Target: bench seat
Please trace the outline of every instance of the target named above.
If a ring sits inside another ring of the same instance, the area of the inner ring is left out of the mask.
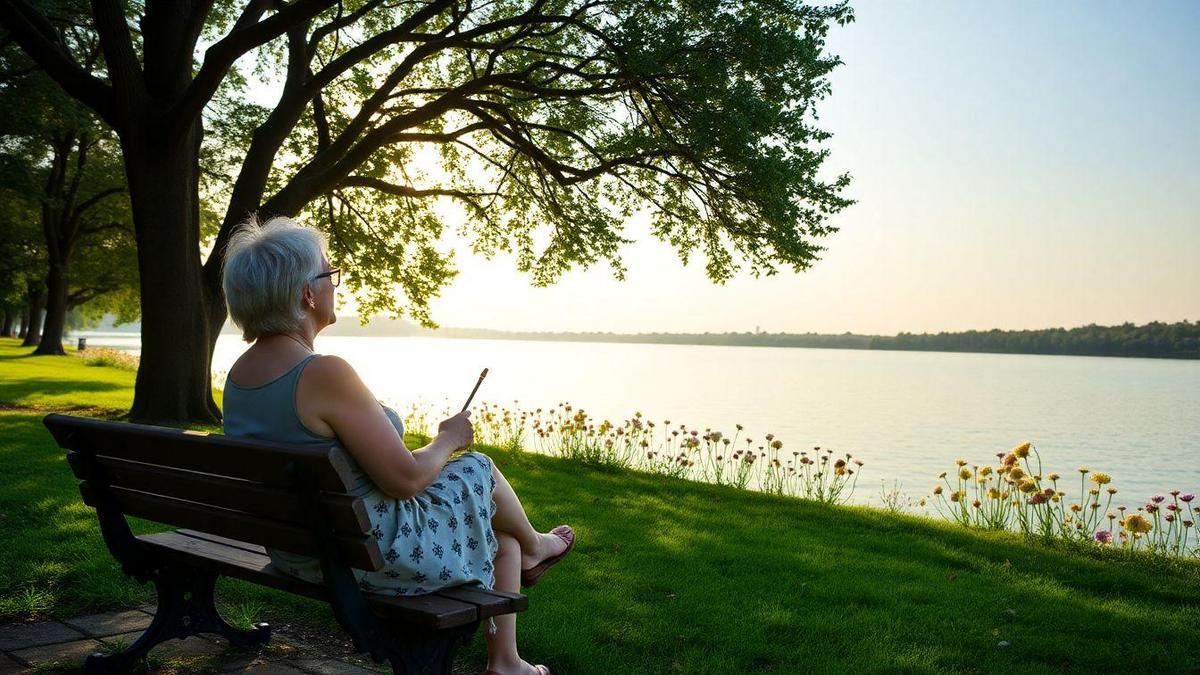
[[[262,546],[193,530],[181,529],[174,531],[138,536],[137,541],[164,557],[208,569],[220,575],[236,578],[327,602],[331,600],[325,585],[311,583],[286,574],[273,565]],[[439,590],[429,595],[393,597],[376,594],[363,594],[371,610],[389,619],[433,629],[443,629],[476,623],[486,618],[526,610],[529,600],[525,595],[466,586]]]

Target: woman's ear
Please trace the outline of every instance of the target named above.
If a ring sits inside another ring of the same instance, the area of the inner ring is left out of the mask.
[[[303,302],[311,309],[315,309],[315,296],[310,286],[306,284],[303,290]]]

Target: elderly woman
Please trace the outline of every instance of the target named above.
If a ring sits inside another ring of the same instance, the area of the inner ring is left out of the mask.
[[[334,298],[341,271],[329,265],[323,235],[286,218],[274,218],[261,225],[252,218],[229,240],[224,269],[224,287],[230,314],[251,345],[231,368],[224,389],[225,434],[292,443],[339,443],[353,458],[360,481],[355,493],[365,499],[375,535],[385,553],[386,567],[376,572],[357,571],[363,591],[412,596],[463,583],[516,592],[520,585],[532,586],[546,569],[566,555],[574,545],[575,533],[566,525],[541,534],[532,527],[515,492],[487,455],[469,451],[450,460],[451,452],[471,446],[474,431],[467,411],[440,422],[437,436],[428,446],[412,452],[403,442],[403,425],[395,411],[379,403],[345,359],[314,353],[315,336],[336,320]],[[489,673],[549,673],[545,666],[531,666],[517,655],[515,614],[495,618],[488,631]],[[288,574],[319,583],[319,564],[313,559],[268,549],[273,562]]]

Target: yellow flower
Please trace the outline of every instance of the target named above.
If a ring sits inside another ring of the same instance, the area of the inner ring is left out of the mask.
[[[1052,473],[1048,475],[1048,479],[1052,481],[1056,481],[1060,479],[1060,475],[1056,473]]]
[[[959,471],[959,477],[964,480],[971,478],[972,472],[968,469],[964,468]]]
[[[1036,481],[1027,478],[1027,479],[1021,481],[1018,487],[1019,487],[1020,491],[1026,493],[1032,493],[1038,489]]]
[[[1098,488],[1092,488],[1088,491],[1089,495],[1096,496],[1100,493]]]
[[[1012,467],[1009,473],[1009,478],[1014,481],[1018,481],[1026,475],[1024,471],[1019,467]]]
[[[990,488],[987,493],[988,498],[993,500],[997,500],[1001,498],[1001,492],[995,488]]]
[[[1070,510],[1073,512],[1078,512],[1082,509],[1081,508],[1080,504],[1076,503],[1074,503],[1070,505]]]
[[[992,467],[988,466],[983,466],[979,471],[979,476],[989,476],[993,471]]]
[[[1135,534],[1144,534],[1151,531],[1153,527],[1149,520],[1137,514],[1130,514],[1121,523],[1122,527],[1129,532]]]
[[[944,488],[940,485],[936,485],[934,489],[933,490],[933,494],[938,495],[942,494]]]
[[[1031,447],[1031,443],[1027,442],[1020,444],[1012,450],[1012,453],[1019,458],[1024,458],[1028,456]]]
[[[1085,474],[1089,472],[1091,470],[1086,466],[1081,466],[1077,469],[1081,474]]]
[[[1092,481],[1099,485],[1103,485],[1107,484],[1111,482],[1111,477],[1109,474],[1101,472],[1095,472],[1091,477],[1091,481]]]

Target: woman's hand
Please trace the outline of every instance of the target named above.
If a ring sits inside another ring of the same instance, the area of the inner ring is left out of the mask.
[[[438,426],[438,437],[456,450],[468,448],[473,443],[474,435],[473,425],[470,419],[470,410],[457,414],[440,422]]]

